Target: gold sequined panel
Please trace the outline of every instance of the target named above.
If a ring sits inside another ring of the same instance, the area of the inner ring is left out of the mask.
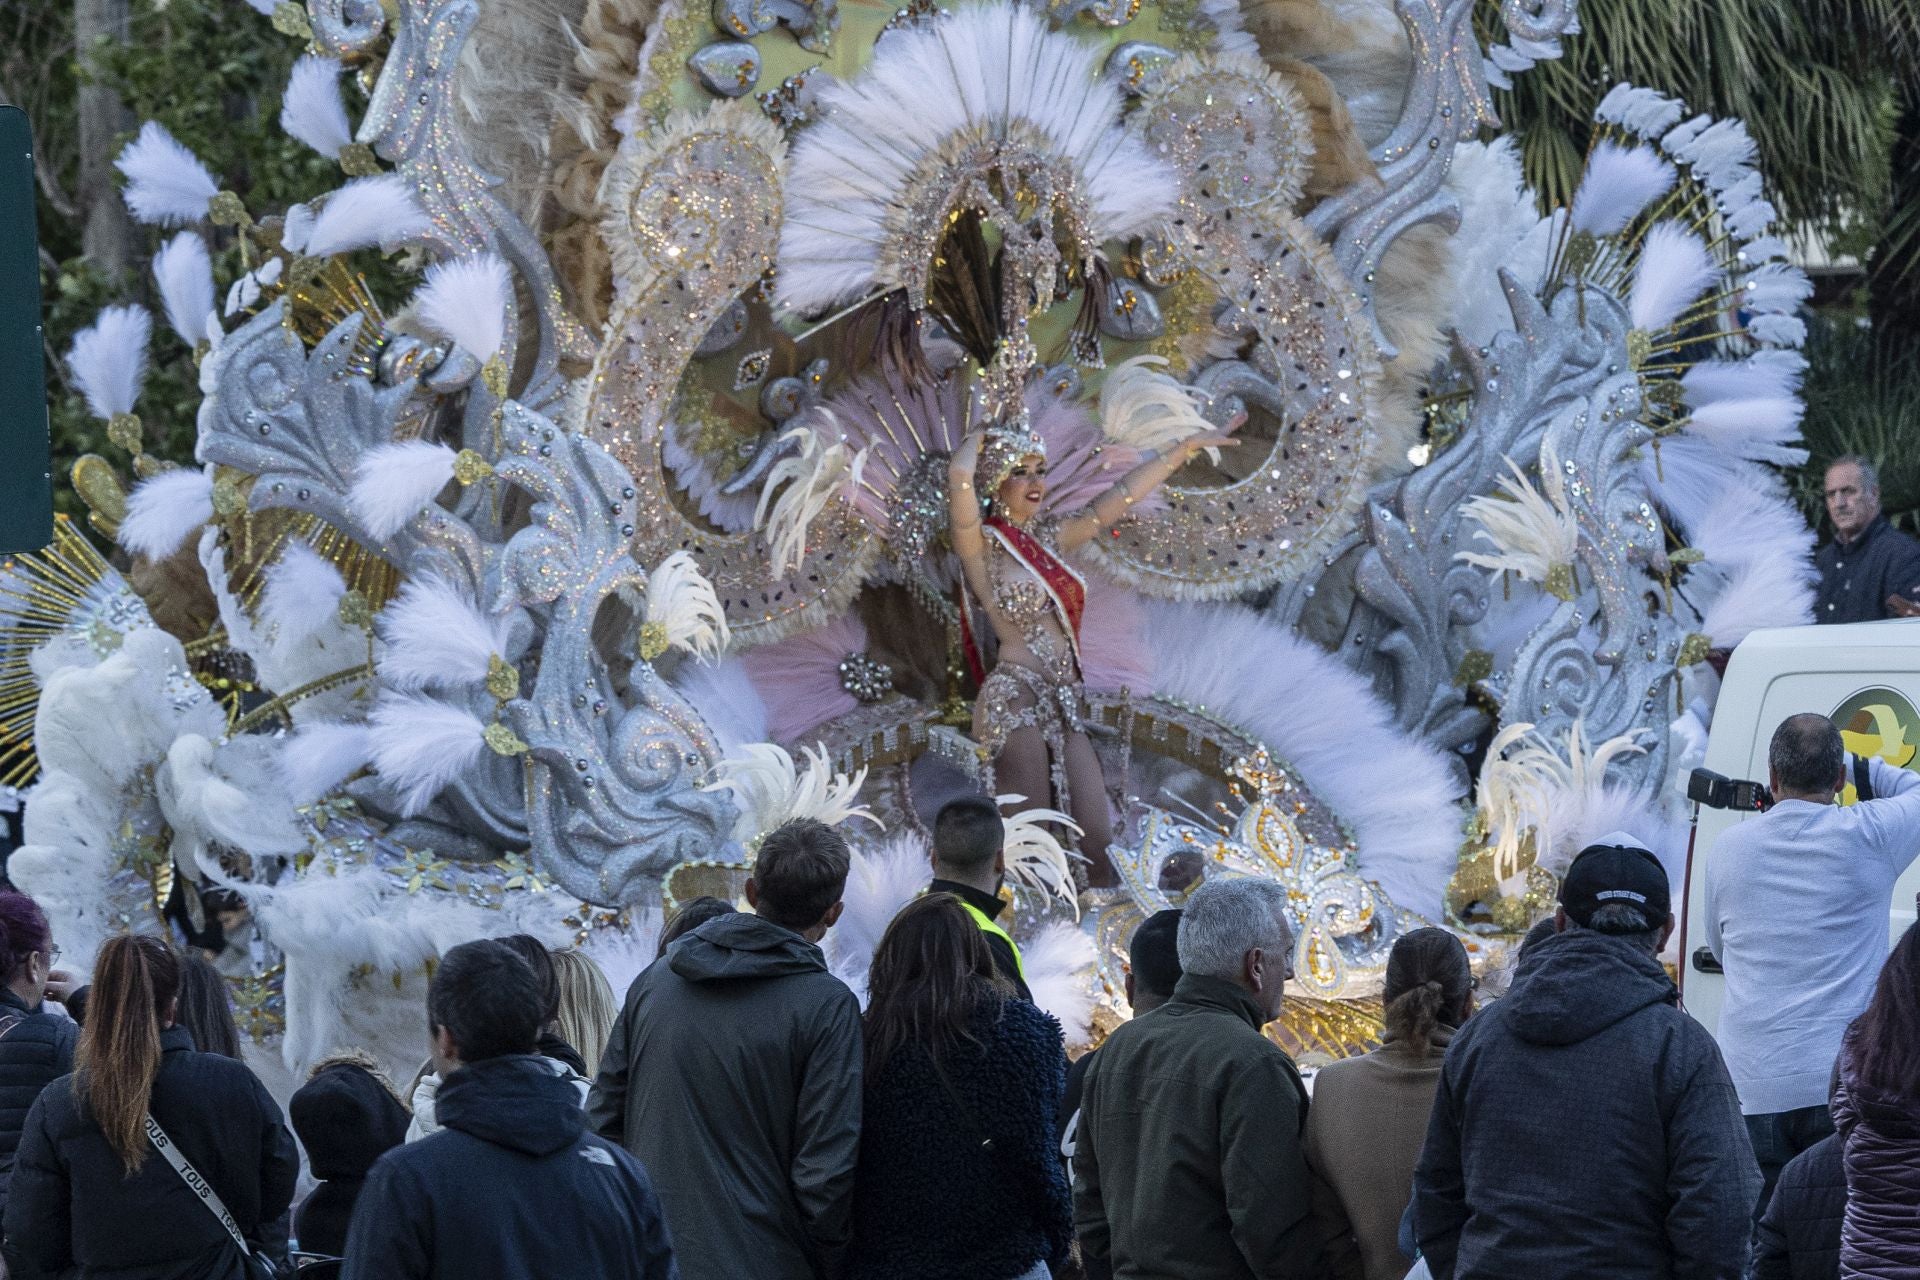
[[[1260,379],[1201,381],[1216,398],[1239,398],[1254,416],[1243,435],[1272,438],[1262,457],[1246,446],[1229,460],[1231,483],[1215,488],[1166,487],[1170,510],[1157,518],[1129,520],[1094,545],[1104,567],[1150,595],[1221,599],[1297,577],[1347,528],[1365,493],[1375,449],[1381,373],[1364,305],[1318,237],[1286,208],[1311,152],[1310,130],[1297,97],[1282,79],[1240,60],[1185,59],[1143,106],[1139,127],[1182,174],[1183,195],[1160,253],[1167,276],[1207,279],[1229,305],[1223,321],[1253,338],[1247,362]]]
[[[632,549],[641,563],[651,565],[682,548],[693,555],[724,606],[736,646],[762,642],[818,621],[849,602],[879,549],[878,540],[847,504],[836,501],[810,526],[802,564],[783,578],[770,574],[771,550],[759,532],[720,533],[678,507],[661,454],[663,426],[694,349],[732,301],[757,285],[773,264],[780,218],[785,143],[779,130],[751,99],[719,106],[697,117],[677,114],[658,130],[626,140],[607,173],[602,229],[616,276],[616,305],[581,408],[581,426],[630,469],[639,491]]]

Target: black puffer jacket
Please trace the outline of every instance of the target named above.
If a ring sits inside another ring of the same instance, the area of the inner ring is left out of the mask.
[[[1611,1280],[1738,1280],[1745,1271],[1760,1180],[1735,1091],[1718,1049],[1704,1028],[1678,1007],[1675,988],[1656,958],[1625,940],[1571,928],[1530,948],[1512,993],[1467,1021],[1449,1046],[1414,1184],[1415,1235],[1436,1280],[1606,1276]]]
[[[1070,1192],[1053,1134],[1066,1071],[1060,1024],[1025,1000],[1010,999],[982,1008],[972,1023],[975,1043],[958,1045],[938,1071],[921,1045],[907,1046],[867,1079],[854,1204],[854,1238],[848,1269],[849,1280],[1007,1280],[1066,1250],[1073,1230]]]
[[[1756,1236],[1756,1250],[1748,1280],[1838,1280],[1842,1225],[1847,1203],[1847,1189],[1840,1137],[1834,1133],[1793,1158],[1782,1170]]]
[[[575,1088],[537,1056],[511,1055],[480,1061],[450,1074],[435,1098],[440,1131],[389,1151],[377,1161],[354,1210],[343,1275],[356,1280],[679,1280],[661,1209],[641,1165],[616,1145],[588,1132]]]
[[[71,1072],[78,1027],[70,1019],[48,1010],[43,1004],[30,1007],[10,989],[0,988],[0,1211],[4,1210],[17,1150],[29,1110],[44,1088],[56,1079]]]
[[[240,1253],[220,1223],[166,1160],[151,1153],[132,1177],[76,1094],[69,1076],[43,1090],[27,1118],[5,1216],[7,1252],[18,1274],[109,1276],[114,1280],[227,1280],[240,1275]],[[162,1061],[151,1095],[151,1114],[192,1166],[206,1178],[250,1241],[287,1212],[298,1173],[298,1154],[278,1107],[250,1071],[239,1061],[194,1051],[191,1033],[178,1025],[162,1032]]]
[[[1920,1099],[1908,1092],[1895,1093],[1864,1081],[1857,1076],[1850,1046],[1842,1053],[1840,1083],[1832,1108],[1841,1143],[1848,1190],[1842,1235],[1840,1276],[1845,1280],[1920,1280],[1920,1126]]]

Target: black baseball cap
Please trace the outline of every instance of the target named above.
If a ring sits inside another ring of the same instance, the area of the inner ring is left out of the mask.
[[[1615,831],[1583,849],[1572,861],[1558,891],[1560,905],[1575,924],[1586,926],[1600,906],[1624,904],[1635,906],[1646,920],[1648,929],[1659,929],[1672,909],[1667,873],[1654,854],[1628,833]]]

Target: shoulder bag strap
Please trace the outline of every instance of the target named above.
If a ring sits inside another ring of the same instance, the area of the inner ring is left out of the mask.
[[[252,1257],[253,1251],[237,1224],[210,1184],[190,1163],[149,1113],[145,1118],[145,1130],[151,1143],[220,1222],[246,1257]]]

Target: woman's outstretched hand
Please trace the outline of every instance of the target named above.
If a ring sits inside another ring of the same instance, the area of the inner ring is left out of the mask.
[[[968,433],[950,457],[949,471],[951,476],[963,476],[970,480],[976,469],[984,434],[981,429]]]

